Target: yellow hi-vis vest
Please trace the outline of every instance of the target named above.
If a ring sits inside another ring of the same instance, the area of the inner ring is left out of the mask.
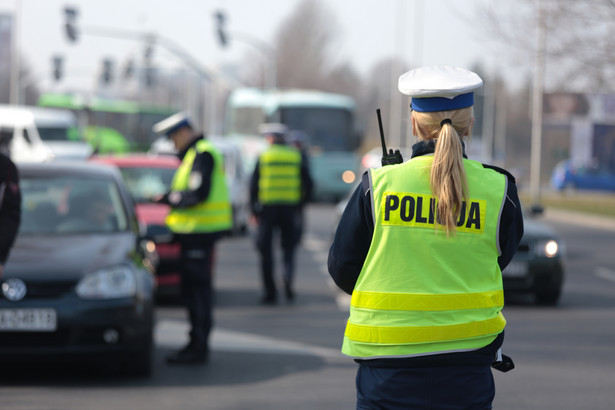
[[[272,205],[276,204],[287,205],[299,204],[301,198],[301,154],[297,149],[279,144],[272,144],[267,150],[262,153],[259,159],[259,182],[258,199],[261,204],[266,205]]]
[[[507,324],[501,312],[504,303],[501,273],[497,260],[500,253],[498,235],[499,221],[507,190],[507,180],[504,175],[482,167],[481,163],[463,159],[468,179],[469,199],[462,208],[456,227],[456,235],[447,236],[443,227],[436,225],[435,198],[430,188],[430,169],[433,159],[432,155],[417,157],[403,164],[370,170],[370,177],[374,226],[372,242],[351,298],[350,314],[345,332],[342,353],[362,359],[408,357],[474,350],[489,345]]]
[[[209,195],[205,200],[193,206],[185,208],[172,208],[166,219],[166,224],[173,233],[212,233],[232,229],[232,213],[227,184],[225,179],[223,165],[223,157],[210,141],[200,139],[195,146],[189,149],[175,173],[171,185],[171,191],[185,191],[189,189],[189,181],[192,168],[197,153],[209,152],[213,158],[213,167]]]

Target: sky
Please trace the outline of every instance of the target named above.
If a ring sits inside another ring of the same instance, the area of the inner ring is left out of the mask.
[[[291,14],[300,0],[172,0],[0,0],[0,12],[18,11],[18,41],[23,55],[34,73],[40,80],[39,87],[45,91],[60,87],[93,87],[94,75],[100,68],[102,59],[110,57],[120,65],[130,57],[141,59],[143,44],[126,36],[142,38],[145,34],[152,33],[177,45],[207,69],[216,69],[226,64],[246,62],[243,57],[252,47],[245,42],[234,41],[228,49],[220,48],[215,35],[214,11],[221,10],[226,13],[228,32],[239,32],[268,44],[272,43],[281,22]],[[338,59],[349,61],[361,75],[365,75],[380,60],[394,56],[400,57],[413,65],[454,65],[469,68],[479,61],[486,67],[497,66],[497,56],[487,50],[485,35],[473,17],[478,0],[457,1],[452,0],[320,0],[322,5],[332,13],[332,19],[339,25],[336,45],[339,49]],[[78,8],[77,24],[83,32],[78,42],[74,44],[68,42],[63,30],[65,5]],[[67,79],[57,85],[51,81],[51,61],[54,55],[64,56]],[[177,57],[158,47],[154,59],[156,63],[165,66],[177,66],[181,63]],[[93,31],[98,28],[110,33],[121,33],[121,38],[92,35]]]

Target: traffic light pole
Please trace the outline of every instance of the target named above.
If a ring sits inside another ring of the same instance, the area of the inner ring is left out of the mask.
[[[268,70],[267,72],[265,88],[273,89],[277,88],[277,51],[267,43],[255,37],[245,33],[232,31],[230,34],[235,37],[253,47],[264,54],[265,58],[269,58]],[[220,45],[224,47],[228,46],[229,40],[225,26],[226,24],[226,16],[224,12],[220,10],[214,13],[214,17],[217,27],[217,33]]]

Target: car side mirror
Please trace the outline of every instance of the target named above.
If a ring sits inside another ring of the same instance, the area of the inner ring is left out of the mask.
[[[151,240],[157,244],[165,244],[170,243],[174,241],[174,236],[172,232],[168,230],[165,226],[159,225],[148,225],[146,229],[145,238]]]

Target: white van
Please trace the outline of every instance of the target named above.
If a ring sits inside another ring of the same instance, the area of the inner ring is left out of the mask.
[[[26,106],[0,105],[0,149],[8,153],[15,162],[42,162],[57,159],[86,159],[91,153],[91,147],[84,141],[70,141],[68,137],[69,128],[77,126],[76,118],[72,112],[65,110]]]
[[[35,124],[41,139],[52,151],[56,160],[83,160],[91,156],[93,150],[90,144],[86,141],[80,138],[76,114],[69,110],[37,107],[28,107],[31,111],[33,115]]]
[[[38,162],[53,160],[53,152],[41,139],[34,121],[34,116],[28,108],[22,106],[0,105],[0,145],[2,150],[8,153],[14,162]]]

